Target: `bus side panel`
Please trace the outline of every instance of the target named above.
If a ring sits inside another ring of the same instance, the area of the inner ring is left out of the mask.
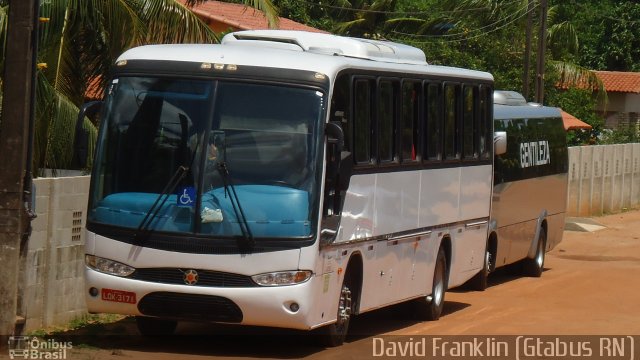
[[[546,251],[550,251],[562,241],[563,234],[564,230],[565,220],[565,213],[560,213],[555,215],[547,217],[548,228],[547,233],[548,231],[547,238]]]
[[[417,229],[419,222],[420,180],[422,171],[356,175],[352,177],[342,213],[341,227],[334,245],[350,241],[382,236]],[[385,237],[340,248],[359,252],[363,257],[363,285],[360,307],[361,312],[411,298],[424,293],[432,276],[436,250],[432,249],[436,240],[428,236],[418,238],[407,238],[396,241]]]
[[[421,172],[417,171],[412,171],[408,172],[401,172],[381,173],[376,175],[375,208],[374,220],[375,228],[375,234],[388,234],[405,230],[418,228],[418,224],[420,183],[418,180]]]
[[[478,219],[487,220],[489,211],[491,167],[482,165],[468,167],[421,170],[416,172],[399,172],[356,175],[352,177],[345,201],[340,229],[334,246],[345,242],[374,237],[378,240],[362,242],[359,249],[364,258],[363,285],[360,307],[361,312],[429,293],[433,276],[433,265],[443,236],[449,236],[452,240],[451,286],[457,286],[473,276],[482,264],[486,237],[486,223],[476,226],[466,227]],[[390,234],[435,227],[431,234],[419,237],[402,238],[396,241]]]
[[[375,175],[354,175],[351,179],[342,210],[340,228],[335,242],[338,243],[353,240],[368,238],[374,235],[375,188],[376,184],[376,180]]]
[[[379,235],[395,233],[417,228],[418,224],[420,184],[418,180],[420,172],[413,171],[409,172],[403,172],[381,173],[376,175],[375,233]],[[422,276],[416,277],[412,270],[414,266],[417,249],[414,246],[416,238],[408,238],[400,240],[391,239],[378,241],[376,245],[376,262],[379,266],[378,303],[387,304],[410,298],[414,287],[413,282],[423,282]]]
[[[443,169],[423,170],[420,179],[420,202],[419,227],[427,227],[439,224],[456,223],[459,219],[460,173],[460,168],[452,168],[448,169]]]
[[[454,287],[462,284],[475,275],[479,269],[483,266],[488,223],[486,222],[489,211],[491,188],[491,173],[492,169],[490,165],[462,167],[461,172],[459,196],[459,218],[462,222],[451,232],[452,246],[452,256],[449,283],[449,287]]]
[[[483,262],[483,257],[487,235],[487,224],[480,226],[467,228],[463,223],[451,230],[452,252],[448,283],[448,288],[453,288],[463,284],[474,276],[482,266]]]
[[[498,266],[515,262],[528,256],[536,239],[538,227],[542,220],[547,220],[548,232],[547,250],[551,248],[560,241],[566,207],[567,189],[567,158],[566,135],[560,118],[534,118],[529,119],[504,119],[495,121],[495,130],[507,132],[507,153],[495,157],[494,189],[491,216],[497,223],[498,245],[497,262]]]
[[[538,219],[542,216],[545,209],[549,210],[550,191],[554,191],[553,179],[547,178],[535,178],[511,182],[494,187],[494,200],[492,210],[492,217],[497,221],[498,229],[499,250],[497,258],[499,264],[506,264],[515,262],[525,257],[535,236]]]

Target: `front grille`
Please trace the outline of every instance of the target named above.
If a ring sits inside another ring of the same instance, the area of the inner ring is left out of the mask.
[[[143,297],[138,304],[138,310],[144,315],[187,320],[199,320],[216,322],[235,323],[240,323],[243,318],[242,310],[232,301],[226,298],[218,296],[164,292],[154,292]]]
[[[196,270],[198,277],[198,282],[193,286],[220,287],[254,287],[258,286],[249,276],[237,274],[214,271],[206,270]],[[185,284],[184,275],[190,269],[166,268],[143,268],[141,269],[136,269],[134,273],[129,277],[133,279],[151,282],[171,284]]]

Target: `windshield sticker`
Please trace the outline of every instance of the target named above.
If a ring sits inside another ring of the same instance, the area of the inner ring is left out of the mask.
[[[177,199],[177,205],[183,207],[195,207],[196,193],[195,187],[190,186],[188,187],[183,187],[179,188]]]

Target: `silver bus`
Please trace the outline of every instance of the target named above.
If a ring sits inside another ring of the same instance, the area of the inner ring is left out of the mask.
[[[551,250],[562,240],[566,210],[568,158],[566,134],[559,109],[526,102],[525,98],[519,93],[511,91],[494,91],[494,110],[495,146],[493,192],[491,206],[491,219],[485,257],[485,268],[470,282],[479,290],[486,288],[487,275],[498,267],[516,263],[522,266],[522,270],[525,275],[540,277],[544,269],[545,253]]]
[[[400,302],[413,302],[416,317],[435,320],[441,316],[446,289],[465,283],[483,267],[492,187],[492,76],[484,72],[429,65],[422,50],[396,43],[290,31],[250,31],[227,34],[220,45],[162,45],[134,48],[119,56],[106,92],[91,183],[86,240],[86,298],[89,311],[135,315],[142,334],[172,333],[180,319],[314,330],[330,345],[342,344],[352,316]]]

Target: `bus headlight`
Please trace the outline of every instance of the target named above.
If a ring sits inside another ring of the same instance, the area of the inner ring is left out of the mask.
[[[125,277],[131,275],[135,270],[135,268],[129,266],[115,261],[91,255],[85,255],[85,264],[89,267],[97,271],[116,276]]]
[[[310,271],[284,271],[278,272],[266,273],[252,276],[252,280],[257,284],[261,286],[278,286],[293,285],[303,283],[310,279],[312,272]]]

